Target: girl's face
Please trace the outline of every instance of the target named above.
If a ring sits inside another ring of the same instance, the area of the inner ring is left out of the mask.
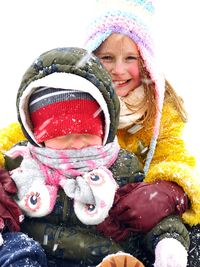
[[[84,148],[90,146],[98,145],[102,145],[102,140],[100,136],[89,134],[70,134],[66,136],[61,136],[48,140],[44,142],[46,147],[59,150],[64,149],[79,149]]]
[[[118,96],[126,96],[131,91],[138,87],[141,83],[141,79],[140,75],[138,58],[139,56],[139,52],[135,43],[127,36],[118,33],[114,33],[108,37],[101,45],[96,51],[96,55],[111,75],[114,87],[115,90]]]

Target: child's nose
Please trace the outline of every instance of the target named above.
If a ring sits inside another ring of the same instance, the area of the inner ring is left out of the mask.
[[[116,61],[115,63],[114,61],[112,68],[111,73],[117,75],[123,74],[125,72],[125,68],[124,65],[122,61]]]
[[[74,149],[80,149],[84,147],[85,147],[85,143],[80,140],[76,139],[71,145],[71,148]]]

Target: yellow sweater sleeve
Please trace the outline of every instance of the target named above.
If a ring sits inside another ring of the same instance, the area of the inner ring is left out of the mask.
[[[190,207],[183,215],[183,220],[187,223],[191,225],[195,225],[200,223],[200,178],[197,172],[196,167],[196,159],[190,153],[186,148],[186,146],[182,136],[184,125],[179,115],[171,103],[164,106],[162,116],[160,132],[155,153],[145,180],[147,182],[159,180],[163,180],[174,181],[182,187],[186,193],[190,201]]]
[[[6,127],[2,129],[0,129],[0,166],[3,167],[4,165],[4,152],[8,150],[14,145],[19,142],[26,139],[23,133],[19,124],[20,123],[12,123]]]

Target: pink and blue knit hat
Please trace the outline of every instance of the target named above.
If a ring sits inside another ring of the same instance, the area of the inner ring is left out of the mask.
[[[165,81],[164,76],[159,67],[159,63],[157,57],[154,41],[154,12],[155,14],[154,5],[154,1],[142,0],[99,0],[97,4],[98,15],[90,24],[85,44],[85,47],[90,54],[97,49],[112,33],[118,33],[126,35],[132,39],[136,43],[141,56],[152,81],[155,85],[155,92],[157,103],[157,111],[154,128],[154,135],[151,141],[150,148],[145,165],[144,171],[147,172],[154,153],[158,136],[165,90]]]

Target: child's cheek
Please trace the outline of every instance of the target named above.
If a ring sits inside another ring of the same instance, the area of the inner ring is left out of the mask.
[[[129,74],[133,77],[140,77],[139,65],[138,67],[138,65],[134,66],[136,65],[132,66],[129,66],[128,69]]]

